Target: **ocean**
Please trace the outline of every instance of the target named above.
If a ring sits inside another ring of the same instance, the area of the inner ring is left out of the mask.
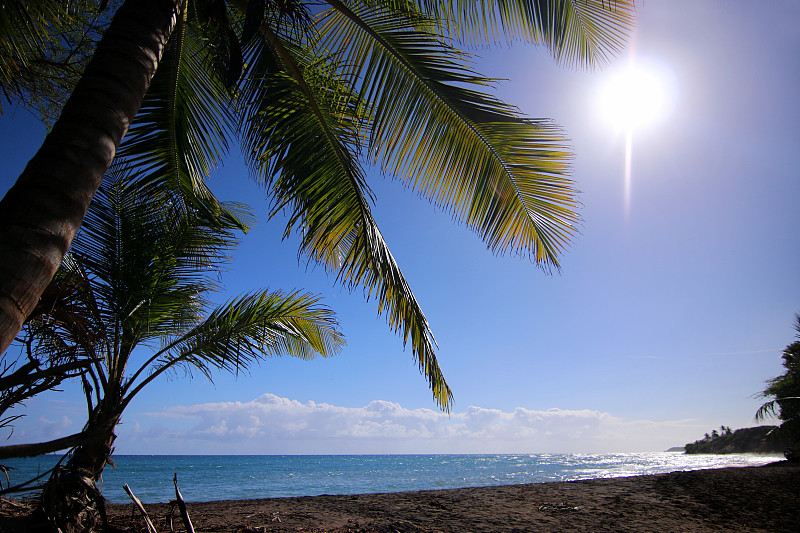
[[[756,466],[783,459],[779,456],[744,454],[712,455],[687,455],[677,452],[656,453],[472,455],[360,455],[234,456],[114,455],[115,468],[105,467],[101,492],[112,503],[126,503],[130,501],[122,486],[127,483],[135,495],[145,503],[167,502],[174,497],[173,475],[177,474],[180,489],[185,501],[207,501],[237,499],[250,499],[327,494],[359,494],[502,485],[630,476],[732,466]],[[12,485],[31,478],[55,465],[60,456],[51,456],[3,461],[4,465],[13,468],[9,473]],[[8,480],[2,479],[4,488]]]

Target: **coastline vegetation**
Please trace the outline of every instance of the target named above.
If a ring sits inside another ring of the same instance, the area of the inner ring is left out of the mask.
[[[763,426],[748,428],[743,428],[733,431],[728,427],[723,427],[721,431],[714,430],[705,434],[704,438],[684,445],[685,453],[690,454],[718,454],[741,453],[783,453],[787,446],[787,441],[775,434],[776,426]]]
[[[773,416],[781,421],[780,426],[763,426],[739,429],[732,432],[730,427],[721,426],[719,433],[716,429],[705,434],[704,438],[685,445],[685,453],[784,453],[787,459],[794,462],[800,461],[800,340],[788,345],[782,352],[783,366],[787,369],[785,373],[767,381],[767,386],[758,396],[771,399],[761,406],[755,416],[756,421],[762,421]],[[796,337],[800,339],[800,313],[795,318]]]
[[[784,374],[767,381],[767,386],[760,396],[771,399],[761,406],[756,414],[756,420],[763,420],[770,416],[775,416],[782,422],[776,431],[789,443],[786,453],[787,458],[791,460],[800,461],[800,313],[795,318],[796,341],[788,345],[782,352],[783,365],[786,370]]]

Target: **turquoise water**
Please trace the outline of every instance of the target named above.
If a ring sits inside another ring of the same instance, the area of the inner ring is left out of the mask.
[[[173,474],[177,473],[181,493],[187,501],[203,501],[331,494],[355,494],[486,486],[628,476],[730,466],[755,466],[782,459],[782,457],[746,454],[714,455],[688,455],[665,452],[661,453],[479,455],[380,455],[232,456],[156,456],[114,455],[115,468],[106,467],[102,487],[103,495],[113,503],[126,503],[130,500],[121,487],[127,483],[137,497],[146,503],[165,502],[174,498]],[[45,456],[40,458],[4,461],[5,465],[15,468],[9,472],[12,484],[26,480],[52,467],[60,457]]]

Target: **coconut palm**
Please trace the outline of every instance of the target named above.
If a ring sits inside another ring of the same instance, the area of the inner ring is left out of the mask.
[[[435,343],[427,321],[373,219],[365,165],[376,164],[474,229],[495,253],[515,252],[529,257],[546,269],[558,267],[557,256],[575,229],[575,190],[565,170],[570,154],[561,145],[564,135],[547,121],[531,121],[487,93],[492,81],[470,69],[470,57],[453,45],[465,39],[483,44],[508,37],[548,45],[560,61],[593,65],[620,46],[632,21],[632,0],[522,0],[481,5],[457,0],[386,1],[328,0],[319,5],[301,0],[127,0],[120,6],[52,131],[0,207],[0,349],[7,347],[60,262],[124,134],[128,133],[122,154],[150,183],[166,179],[202,200],[198,205],[215,204],[202,179],[220,162],[235,132],[256,176],[269,191],[275,213],[288,213],[287,233],[300,232],[302,251],[334,272],[341,283],[375,297],[390,326],[407,341],[439,404],[447,410],[451,395],[435,357]]]
[[[782,353],[783,365],[786,370],[783,374],[767,381],[767,387],[758,395],[764,398],[772,398],[759,408],[755,416],[756,420],[763,420],[771,416],[775,416],[781,421],[780,432],[788,442],[793,442],[793,448],[787,454],[787,458],[795,460],[800,459],[800,341],[796,341],[787,346]],[[795,318],[796,337],[800,338],[800,313]]]
[[[0,351],[5,351],[60,265],[98,187],[113,158],[117,147],[139,107],[174,25],[175,9],[156,0],[149,2],[131,0],[121,7],[99,43],[92,59],[41,147],[0,203],[0,325]],[[27,1],[3,2],[2,14],[44,4],[42,0]],[[31,18],[27,26],[34,30],[39,18]],[[144,31],[138,31],[139,25],[134,20],[144,25]]]
[[[208,297],[217,287],[214,280],[234,242],[233,226],[208,218],[202,213],[186,213],[192,209],[175,209],[176,195],[153,198],[126,177],[114,176],[101,186],[83,225],[56,278],[74,287],[69,302],[54,301],[51,312],[43,313],[28,325],[34,330],[35,352],[48,358],[59,357],[92,362],[81,378],[88,408],[88,420],[82,432],[81,444],[72,450],[65,467],[57,470],[43,492],[42,506],[53,520],[65,519],[72,527],[90,529],[99,515],[92,510],[91,501],[100,502],[94,485],[110,458],[115,438],[114,429],[127,406],[141,390],[164,374],[182,367],[212,378],[215,371],[242,371],[266,357],[285,354],[307,359],[319,354],[327,356],[337,352],[344,342],[332,312],[319,304],[318,298],[309,294],[260,291],[244,294],[214,308]],[[81,301],[82,320],[62,320],[62,303],[67,303]]]

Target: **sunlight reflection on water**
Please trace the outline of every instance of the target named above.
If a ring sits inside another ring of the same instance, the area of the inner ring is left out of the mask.
[[[103,495],[115,504],[129,502],[121,486],[127,482],[140,500],[149,503],[174,499],[173,474],[177,472],[182,494],[189,501],[260,498],[325,494],[350,494],[437,489],[606,478],[732,466],[755,466],[781,460],[782,456],[749,454],[697,455],[665,452],[661,453],[489,455],[420,455],[302,456],[114,456],[116,468],[107,468],[104,474]],[[21,481],[55,464],[55,456],[13,461],[12,483]]]

